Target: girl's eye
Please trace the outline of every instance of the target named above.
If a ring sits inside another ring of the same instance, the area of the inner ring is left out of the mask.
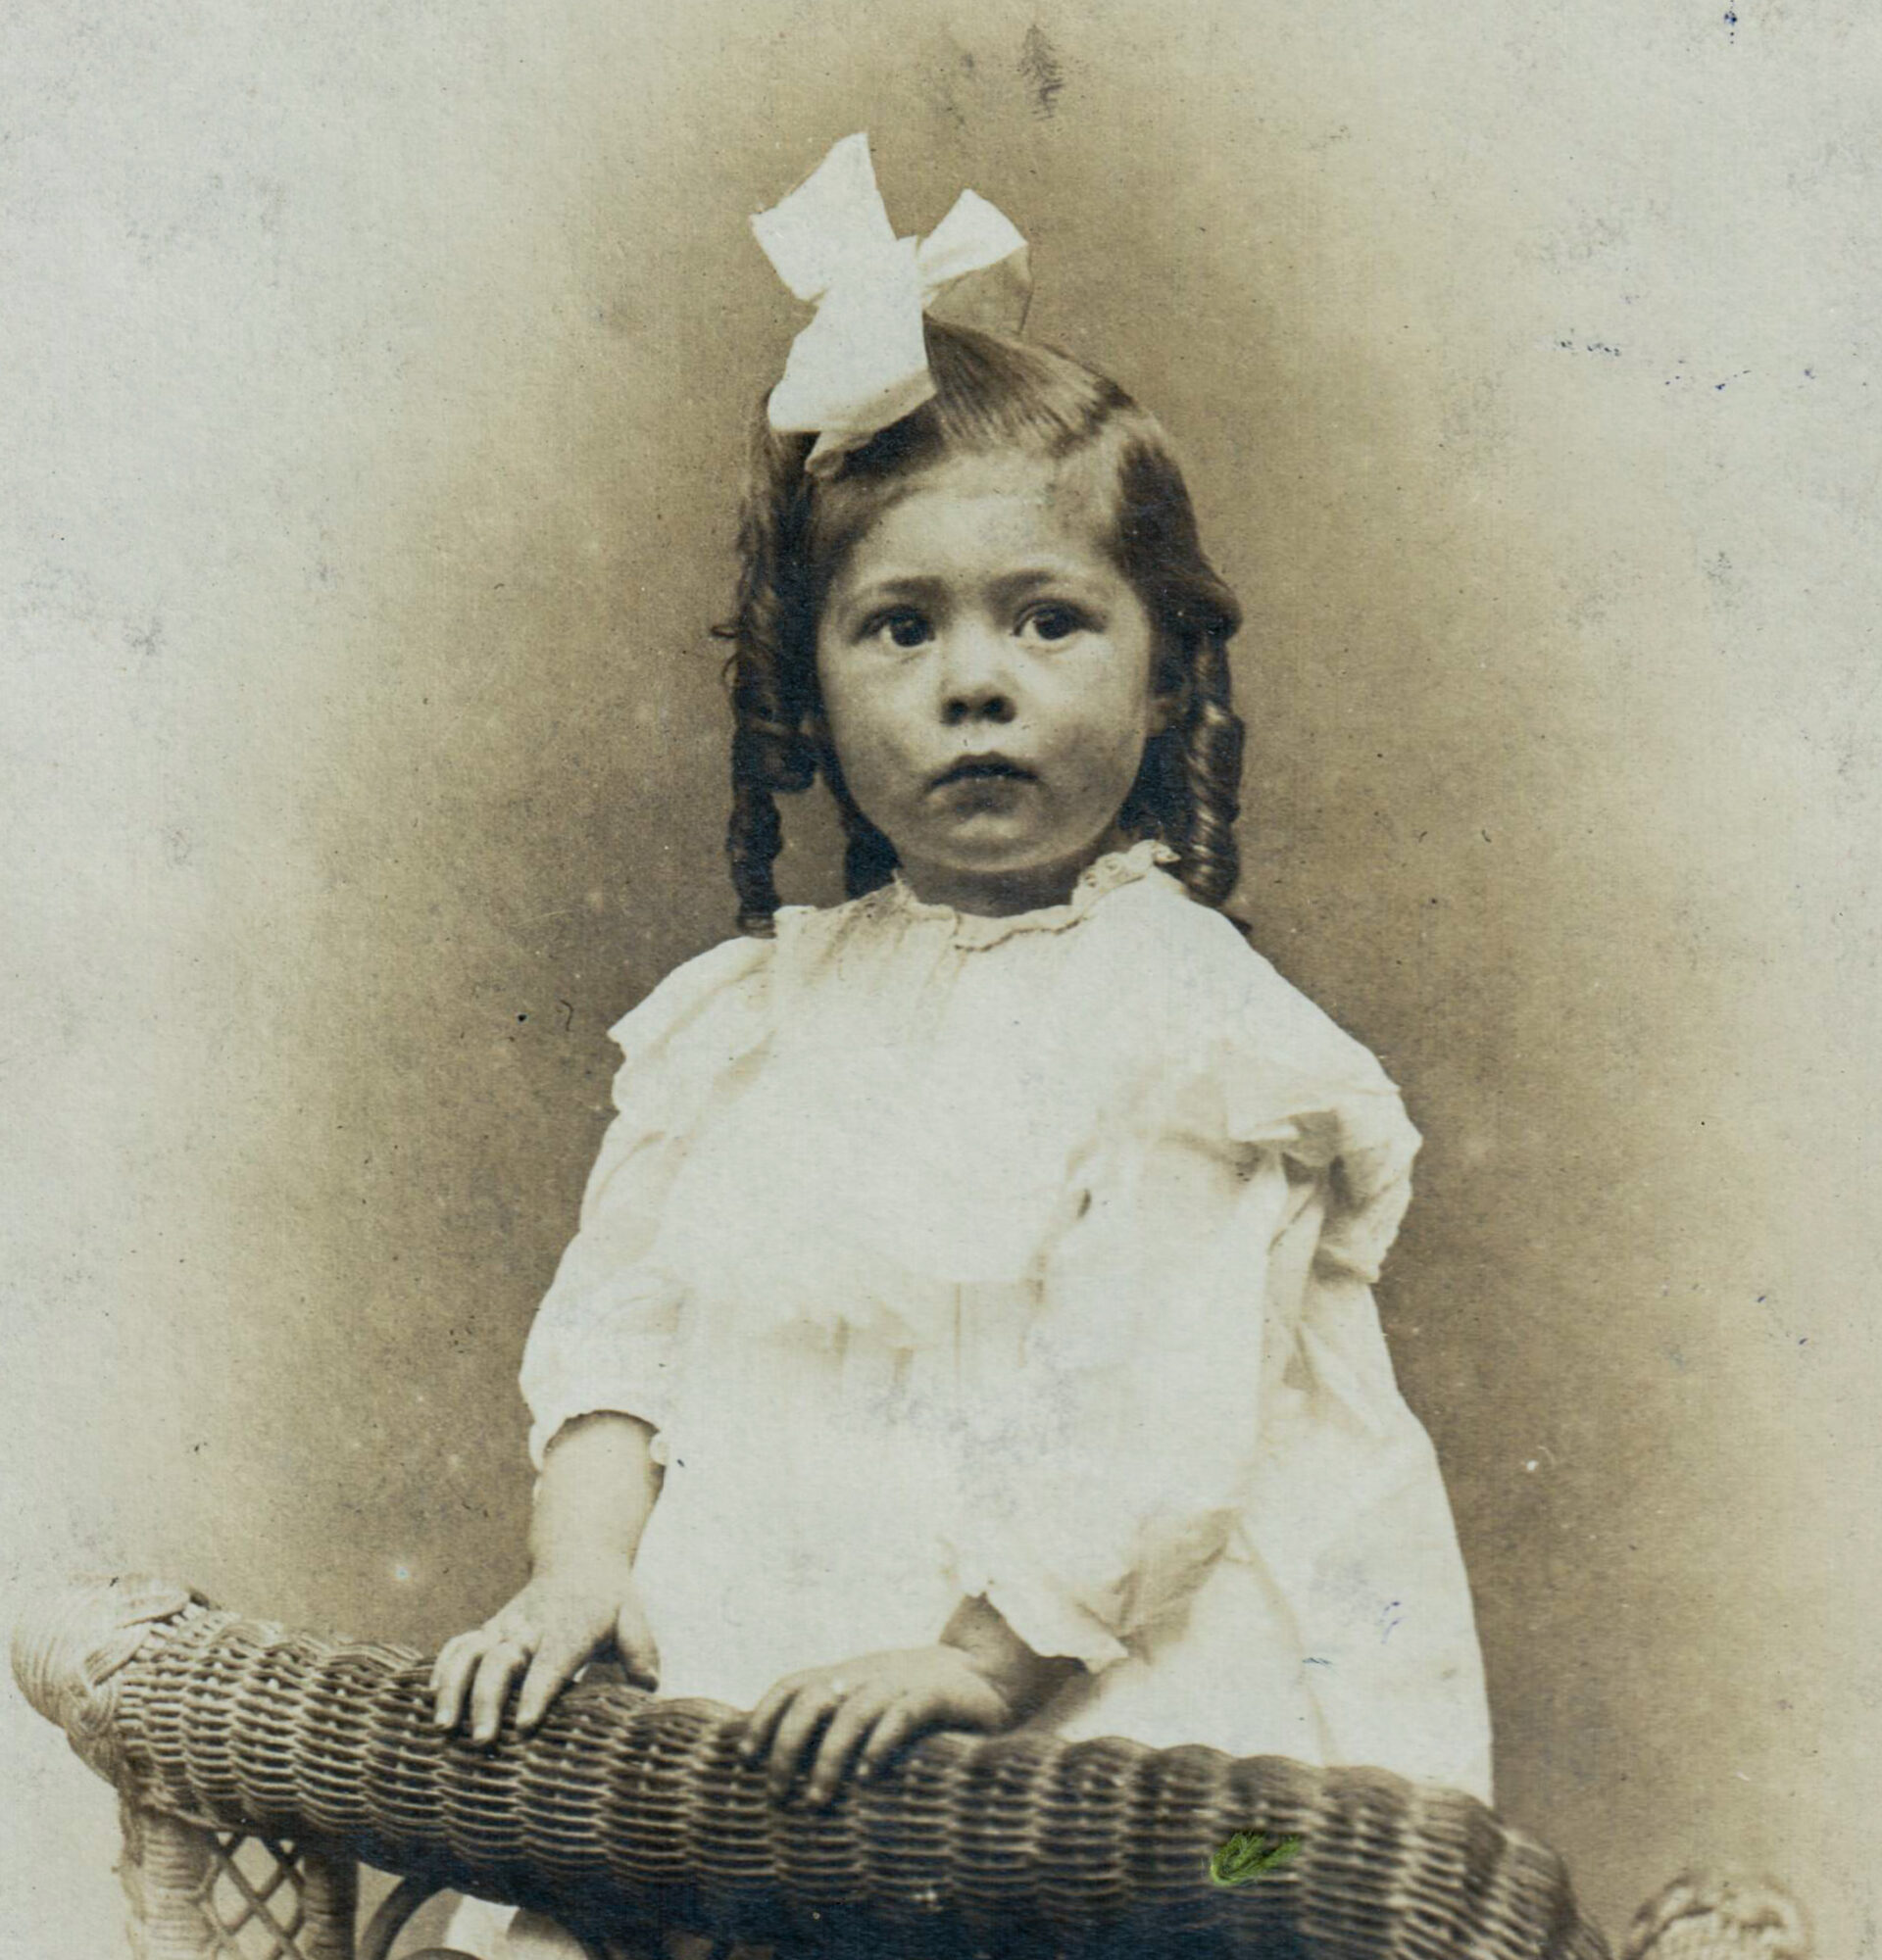
[[[1038,638],[1050,642],[1064,640],[1083,629],[1086,623],[1082,615],[1073,608],[1060,604],[1038,608],[1025,620],[1025,627]]]
[[[885,638],[897,648],[908,650],[920,646],[930,637],[929,623],[923,615],[910,609],[900,609],[877,616],[867,628],[867,637]]]

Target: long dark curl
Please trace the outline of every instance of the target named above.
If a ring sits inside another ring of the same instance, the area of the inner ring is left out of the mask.
[[[1111,551],[1159,629],[1159,689],[1174,703],[1167,726],[1148,742],[1139,774],[1119,812],[1120,827],[1133,838],[1158,837],[1176,853],[1175,874],[1200,903],[1223,906],[1239,876],[1236,821],[1245,731],[1232,706],[1227,644],[1241,622],[1240,604],[1204,556],[1183,476],[1161,426],[1112,382],[1065,356],[1037,344],[930,320],[924,326],[936,397],[852,454],[833,477],[819,482],[804,470],[812,437],[773,433],[759,406],[738,532],[739,577],[733,618],[713,630],[733,648],[727,665],[734,719],[727,851],[742,933],[768,935],[778,904],[773,867],[784,841],[776,797],[802,793],[821,774],[845,826],[845,889],[854,898],[885,884],[897,864],[893,845],[856,807],[822,729],[816,666],[816,623],[823,595],[851,544],[916,474],[952,455],[1018,448],[1057,463],[1091,452],[1114,485]]]

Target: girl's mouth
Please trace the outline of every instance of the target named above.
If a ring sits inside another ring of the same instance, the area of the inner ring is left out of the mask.
[[[1033,771],[1000,755],[991,754],[964,758],[936,776],[931,783],[932,788],[942,788],[956,783],[1000,780],[1028,781],[1036,779]]]

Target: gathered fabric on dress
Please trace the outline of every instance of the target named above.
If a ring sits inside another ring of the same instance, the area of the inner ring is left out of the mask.
[[[535,1462],[567,1420],[607,1409],[647,1420],[665,1479],[636,1558],[637,1583],[662,1658],[661,1692],[751,1705],[786,1672],[935,1640],[963,1595],[984,1594],[1034,1649],[1084,1663],[1032,1723],[1055,1732],[1380,1766],[1490,1796],[1489,1727],[1468,1590],[1431,1444],[1397,1389],[1370,1292],[1405,1208],[1417,1137],[1381,1066],[1168,875],[1160,844],[1100,858],[1064,906],[997,919],[921,903],[899,880],[849,905],[779,911],[774,939],[735,939],[681,966],[619,1023],[616,1104],[570,1243],[530,1333],[522,1372]]]

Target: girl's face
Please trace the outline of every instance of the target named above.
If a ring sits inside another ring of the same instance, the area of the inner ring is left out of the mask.
[[[1072,467],[1008,456],[956,458],[925,472],[860,535],[836,571],[818,616],[817,665],[827,729],[854,802],[894,846],[905,877],[918,898],[974,913],[1005,914],[1061,902],[1106,843],[1138,772],[1147,740],[1164,725],[1165,707],[1153,691],[1158,636],[1146,608],[1104,549],[1098,496]]]

